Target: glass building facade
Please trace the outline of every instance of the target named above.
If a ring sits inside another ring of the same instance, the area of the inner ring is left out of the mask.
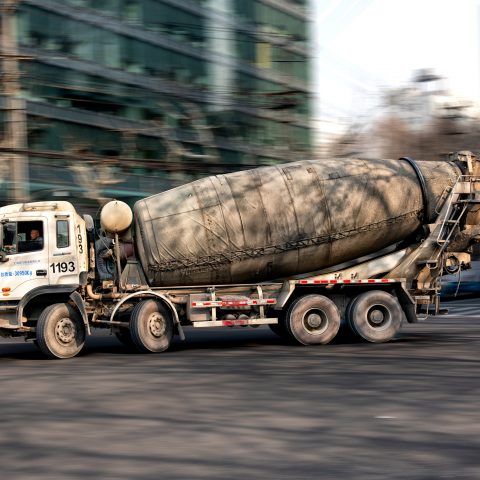
[[[20,98],[24,109],[25,193],[32,200],[64,195],[80,199],[122,198],[130,201],[206,175],[308,158],[311,146],[308,16],[304,0],[12,0],[14,7],[14,32],[19,73],[16,91],[2,94],[0,105],[0,123],[8,122],[7,95]],[[8,32],[4,31],[1,39],[5,45]],[[7,136],[8,129],[4,127],[0,133]]]

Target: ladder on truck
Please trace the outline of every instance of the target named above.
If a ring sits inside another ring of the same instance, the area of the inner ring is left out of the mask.
[[[418,261],[417,264],[427,266],[430,270],[441,268],[443,269],[443,260],[445,252],[447,248],[454,236],[459,230],[470,207],[475,204],[480,204],[480,200],[477,198],[475,184],[480,182],[480,177],[469,175],[463,175],[458,177],[454,185],[449,189],[444,192],[443,197],[447,196],[447,200],[440,212],[438,212],[439,216],[432,231],[436,246],[434,255],[428,259]],[[426,318],[429,314],[429,307],[433,305],[436,314],[439,310],[439,301],[438,292],[440,287],[437,279],[434,285],[427,290],[426,294],[422,295],[414,295],[415,305],[417,311],[417,305],[421,305],[426,307],[426,312],[423,317],[419,317],[420,320]]]
[[[446,212],[437,238],[437,243],[441,248],[438,255],[440,255],[444,252],[451,239],[452,236],[463,219],[470,206],[474,204],[480,204],[480,200],[475,197],[474,183],[480,183],[480,178],[478,177],[464,175],[458,178],[452,189],[452,193],[447,200]],[[462,195],[464,195],[468,198],[453,199]]]

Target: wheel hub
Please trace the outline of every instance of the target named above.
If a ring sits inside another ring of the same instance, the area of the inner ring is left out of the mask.
[[[375,324],[380,324],[383,322],[384,318],[384,317],[383,313],[379,310],[373,310],[370,314],[370,321]]]
[[[148,327],[150,332],[154,337],[159,338],[165,334],[166,329],[166,325],[165,321],[163,317],[160,313],[156,312],[150,315],[148,322]]]
[[[58,321],[55,327],[55,334],[57,339],[64,344],[68,344],[75,340],[76,332],[76,327],[73,321],[69,317],[64,317]]]
[[[304,328],[311,334],[319,334],[325,331],[328,326],[328,321],[327,317],[323,311],[319,310],[312,310],[304,316],[304,322],[303,320]]]
[[[322,320],[321,319],[320,315],[319,315],[315,313],[308,315],[307,320],[308,325],[313,328],[318,328],[320,325]]]
[[[381,305],[375,305],[368,311],[367,316],[367,320],[371,327],[376,328],[384,327],[388,322],[389,324],[390,316],[389,311],[385,307]]]

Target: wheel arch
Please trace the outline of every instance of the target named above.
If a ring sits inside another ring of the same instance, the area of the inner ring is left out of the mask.
[[[316,284],[307,285],[297,284],[292,281],[286,281],[283,285],[275,306],[275,310],[287,309],[289,305],[299,297],[310,294],[316,294],[325,296],[329,298],[338,295],[344,295],[347,297],[353,297],[368,290],[373,288],[377,290],[381,290],[399,297],[406,291],[399,283],[349,283],[327,284],[314,285]]]
[[[181,340],[185,340],[185,335],[179,319],[178,313],[173,304],[165,295],[154,291],[148,290],[140,291],[128,295],[123,298],[117,303],[110,316],[110,322],[114,319],[120,307],[126,302],[135,298],[140,297],[143,299],[148,298],[152,298],[159,299],[166,308],[171,312]]]
[[[52,286],[46,286],[38,287],[26,293],[17,306],[17,318],[20,324],[24,323],[22,320],[25,315],[28,321],[32,316],[32,320],[35,320],[35,316],[39,309],[57,303],[65,303],[69,300],[71,295],[76,291],[79,285],[77,284],[68,284],[70,285]]]

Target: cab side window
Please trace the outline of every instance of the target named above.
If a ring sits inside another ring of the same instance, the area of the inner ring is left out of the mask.
[[[8,254],[24,253],[38,250],[42,250],[44,246],[43,237],[44,230],[42,221],[20,221],[18,222],[9,222],[3,225],[2,238],[2,242],[1,246],[2,250]]]
[[[2,227],[1,248],[2,251],[8,254],[17,253],[17,244],[19,237],[17,234],[17,222],[7,222],[9,223],[4,223]]]
[[[65,248],[70,246],[69,229],[69,224],[68,220],[56,220],[56,248]]]
[[[44,246],[43,234],[44,234],[43,226],[43,222],[18,222],[18,253],[34,251],[38,250],[42,250]]]

